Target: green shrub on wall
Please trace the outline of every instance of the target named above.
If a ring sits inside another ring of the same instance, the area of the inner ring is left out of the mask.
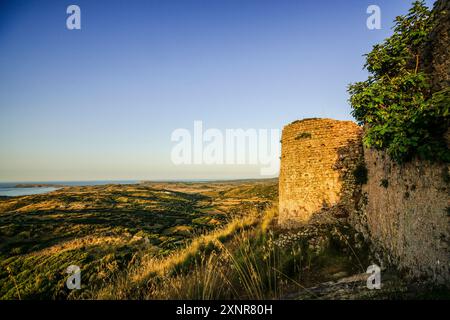
[[[423,53],[429,44],[429,36],[435,21],[432,12],[425,6],[424,1],[415,1],[407,15],[396,17],[393,35],[382,43],[374,46],[372,51],[366,55],[366,63],[364,67],[369,71],[370,75],[366,81],[354,83],[349,86],[350,102],[353,109],[352,114],[360,124],[365,125],[366,129],[364,139],[366,146],[382,150],[386,150],[391,157],[398,162],[405,162],[416,156],[424,159],[450,162],[450,152],[447,147],[443,136],[450,124],[450,89],[446,88],[441,91],[433,93],[431,89],[430,75],[425,72],[424,63],[426,59]]]

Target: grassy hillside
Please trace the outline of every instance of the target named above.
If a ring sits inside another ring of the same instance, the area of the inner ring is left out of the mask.
[[[136,185],[114,185],[64,188],[48,194],[0,199],[0,299],[61,299],[88,296],[90,291],[108,282],[112,275],[128,268],[144,253],[148,256],[162,258],[183,247],[199,236],[224,225],[237,214],[251,210],[261,210],[276,198],[277,190],[276,181],[271,180],[260,182],[243,181],[239,182],[191,183],[144,183]],[[65,286],[66,268],[73,264],[82,268],[82,291],[69,291]]]
[[[167,257],[155,258],[144,253],[136,262],[93,293],[89,298],[112,299],[273,299],[294,298],[289,296],[315,284],[363,271],[367,257],[364,253],[366,249],[353,231],[344,223],[333,221],[309,225],[294,231],[287,232],[276,228],[277,207],[274,205],[262,211],[250,210],[242,217],[237,217],[225,226],[195,240],[189,245],[174,252]],[[314,293],[310,298],[319,298]]]

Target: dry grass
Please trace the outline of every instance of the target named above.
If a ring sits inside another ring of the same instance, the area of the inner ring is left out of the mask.
[[[240,181],[213,183],[172,183],[67,187],[45,194],[0,199],[0,295],[0,299],[18,299],[17,287],[22,299],[73,299],[89,297],[100,287],[108,287],[114,277],[128,287],[127,283],[146,283],[144,276],[153,274],[161,275],[182,269],[199,259],[197,252],[211,252],[216,237],[225,242],[237,228],[248,228],[249,224],[256,223],[254,218],[243,218],[239,221],[229,221],[230,217],[238,215],[245,216],[251,209],[260,212],[276,196],[277,186],[276,181]],[[83,290],[69,291],[65,286],[65,268],[72,264],[79,265],[83,272]],[[122,281],[121,273],[131,275]]]
[[[273,206],[258,214],[256,210],[243,216],[232,219],[227,225],[208,234],[197,238],[185,248],[175,252],[165,258],[158,258],[147,255],[138,258],[133,266],[94,293],[90,298],[103,299],[189,299],[195,300],[214,299],[279,299],[294,291],[304,290],[320,281],[330,281],[330,269],[335,273],[345,270],[352,271],[359,259],[349,264],[352,253],[347,248],[347,239],[339,239],[347,236],[336,226],[325,224],[309,226],[288,241],[284,240],[273,227],[277,214],[277,208]],[[330,244],[337,241],[345,248],[337,248]]]
[[[225,276],[221,267],[225,259],[221,249],[225,248],[223,243],[229,241],[248,229],[254,228],[262,222],[267,226],[267,220],[273,218],[274,210],[268,210],[262,217],[256,210],[243,216],[233,218],[228,224],[209,233],[196,238],[186,247],[176,251],[165,257],[161,258],[145,254],[135,259],[135,264],[123,273],[119,274],[111,283],[101,288],[96,292],[94,297],[100,299],[112,299],[135,298],[160,299],[193,298],[204,299],[216,297],[221,295],[221,289]]]

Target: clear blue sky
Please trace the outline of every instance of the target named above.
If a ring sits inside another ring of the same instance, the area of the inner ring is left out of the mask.
[[[96,0],[50,1],[44,0],[0,1],[0,181],[28,181],[111,179],[257,178],[260,172],[253,166],[173,166],[170,161],[171,133],[176,128],[192,129],[194,120],[202,120],[207,128],[281,128],[292,121],[306,117],[329,117],[339,119],[351,119],[346,88],[348,83],[365,79],[363,54],[370,51],[371,46],[390,35],[393,17],[406,12],[412,2],[403,0],[277,1],[253,0],[163,0],[138,1]],[[66,7],[75,3],[81,7],[82,30],[66,30]],[[382,30],[366,29],[367,8],[371,4],[379,5],[382,11]]]

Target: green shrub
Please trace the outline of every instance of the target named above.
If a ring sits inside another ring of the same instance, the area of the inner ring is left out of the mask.
[[[391,158],[400,163],[410,160],[413,156],[418,156],[423,159],[434,160],[450,161],[450,153],[443,137],[450,124],[450,88],[437,92],[431,92],[431,75],[426,73],[424,65],[425,59],[424,51],[429,45],[429,36],[434,24],[433,13],[425,6],[424,1],[415,1],[408,15],[396,17],[393,35],[382,43],[374,46],[372,51],[366,55],[366,63],[364,67],[369,71],[370,75],[366,81],[354,83],[349,86],[350,97],[349,101],[353,109],[352,114],[358,122],[366,127],[364,142],[366,146],[387,151]]]

